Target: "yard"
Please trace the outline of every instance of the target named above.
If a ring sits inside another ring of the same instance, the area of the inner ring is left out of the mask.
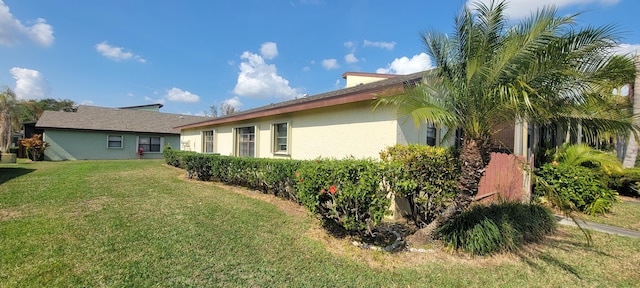
[[[160,160],[35,162],[0,166],[0,287],[59,286],[201,287],[206,286],[239,287],[273,286],[278,287],[435,287],[612,286],[636,286],[640,279],[640,240],[593,232],[594,246],[586,246],[583,236],[575,228],[562,227],[542,244],[529,246],[517,253],[485,257],[473,257],[449,253],[436,246],[429,253],[402,252],[391,254],[360,249],[350,244],[349,240],[331,238],[304,209],[292,203],[242,189],[183,179],[184,171],[166,165]],[[636,219],[627,219],[622,223],[640,223],[640,205],[628,205],[608,218],[632,215]]]

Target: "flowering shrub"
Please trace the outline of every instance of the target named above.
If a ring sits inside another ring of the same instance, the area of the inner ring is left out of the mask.
[[[592,215],[599,214],[603,214],[609,211],[614,203],[618,201],[617,192],[609,188],[597,178],[591,170],[585,167],[560,164],[554,161],[543,165],[535,171],[536,176],[545,182],[537,184],[534,189],[534,195],[540,199],[540,197],[559,197],[560,202],[567,206],[574,207],[579,210]]]
[[[368,160],[326,160],[306,161],[301,164],[299,170],[295,172],[297,197],[299,201],[311,211],[318,214],[322,221],[326,224],[335,224],[352,233],[361,233],[369,231],[382,220],[390,204],[386,194],[380,186],[382,171],[380,163]]]
[[[379,154],[384,164],[384,185],[389,191],[407,199],[410,205],[413,219],[418,226],[422,226],[431,222],[450,203],[457,192],[456,184],[460,174],[457,157],[454,150],[450,148],[435,147],[420,145],[397,145],[388,148]]]

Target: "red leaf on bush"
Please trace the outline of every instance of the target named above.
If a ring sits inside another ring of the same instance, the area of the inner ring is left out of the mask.
[[[296,177],[300,177],[300,172],[296,171],[295,174]]]
[[[332,195],[333,195],[337,192],[337,188],[336,187],[332,185],[329,190]]]
[[[322,195],[326,194],[326,190],[324,189],[322,189],[321,192]]]

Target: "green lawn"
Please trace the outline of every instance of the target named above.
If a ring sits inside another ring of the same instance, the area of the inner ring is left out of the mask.
[[[323,233],[313,218],[277,201],[265,201],[208,183],[180,179],[183,171],[164,165],[161,160],[134,160],[130,161],[79,161],[23,163],[0,166],[0,287],[115,287],[201,287],[205,286],[242,287],[496,287],[636,286],[640,281],[640,240],[593,232],[595,246],[588,247],[577,229],[564,227],[542,245],[529,246],[518,253],[486,257],[452,255],[440,250],[425,254],[404,252],[389,254],[359,249],[350,245],[347,239],[333,239]]]
[[[582,218],[589,221],[611,225],[633,230],[640,231],[640,204],[635,204],[627,202],[621,202],[614,204],[610,212],[605,215],[590,216],[586,215]],[[638,200],[633,200],[633,202],[638,203]],[[628,197],[624,199],[632,199]]]

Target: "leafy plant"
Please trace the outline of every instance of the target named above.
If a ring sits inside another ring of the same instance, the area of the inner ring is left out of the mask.
[[[461,250],[476,255],[486,255],[504,251],[518,251],[524,244],[538,241],[556,229],[556,220],[551,211],[544,207],[537,205],[512,202],[499,203],[488,206],[475,206],[452,220],[447,222],[438,229],[441,240],[452,250]]]
[[[572,166],[555,162],[551,162],[543,165],[535,171],[537,176],[543,180],[545,184],[537,184],[534,189],[534,195],[539,198],[548,199],[554,205],[559,207],[563,210],[577,210],[592,215],[599,214],[603,214],[609,211],[614,203],[618,201],[617,196],[617,192],[609,188],[600,181],[589,168],[578,166]]]
[[[429,223],[451,203],[458,190],[456,184],[460,174],[460,170],[457,158],[456,151],[450,148],[435,147],[412,144],[410,145],[396,145],[388,148],[379,154],[384,164],[384,181],[385,187],[390,192],[407,199],[411,208],[411,216],[418,227]]]
[[[21,140],[21,144],[26,148],[27,153],[27,157],[34,161],[37,161],[42,159],[44,155],[44,152],[49,145],[48,143],[42,140],[40,134],[34,134],[32,137]]]
[[[330,160],[304,161],[295,175],[297,179],[296,190],[299,201],[311,211],[318,214],[321,219],[327,225],[335,224],[352,233],[371,233],[373,228],[381,221],[386,213],[390,203],[385,192],[380,186],[380,181],[382,174],[381,164],[370,160]]]

